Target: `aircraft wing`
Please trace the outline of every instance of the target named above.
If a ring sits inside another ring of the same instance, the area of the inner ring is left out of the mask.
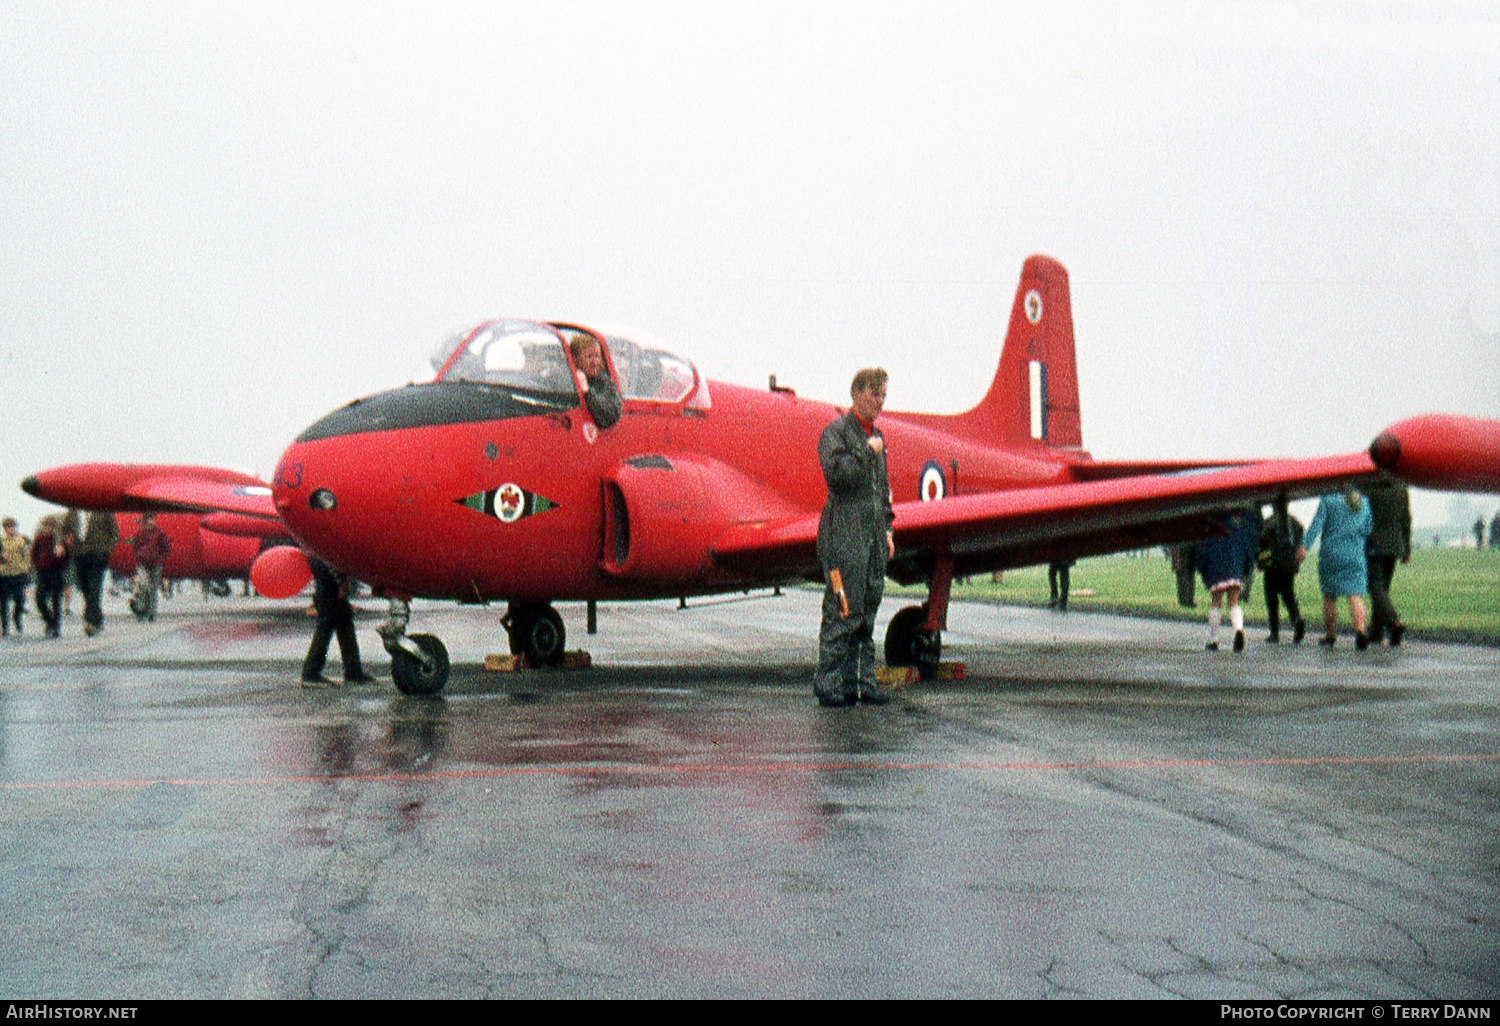
[[[166,477],[149,479],[131,488],[126,494],[138,503],[154,505],[158,508],[189,512],[212,513],[222,512],[269,519],[279,520],[273,505],[269,488],[263,485],[246,485]]]
[[[61,505],[85,509],[124,512],[184,512],[205,514],[204,527],[228,534],[273,537],[288,537],[273,503],[269,486],[252,475],[216,468],[181,465],[97,464],[75,464],[41,472],[22,481],[22,488],[29,494]]]
[[[1208,537],[1219,532],[1218,515],[1247,505],[1268,503],[1282,493],[1293,499],[1320,494],[1370,478],[1377,470],[1368,453],[1343,456],[1264,462],[1218,470],[1116,478],[900,503],[895,506],[896,555],[887,572],[901,584],[925,580],[938,555],[952,556],[957,576]],[[815,554],[818,515],[810,515],[770,522],[738,525],[724,532],[713,545],[713,556],[720,565],[766,578],[821,577]]]

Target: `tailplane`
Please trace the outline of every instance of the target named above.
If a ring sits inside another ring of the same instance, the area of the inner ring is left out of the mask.
[[[1012,308],[1009,325],[997,372],[986,394],[976,407],[952,419],[962,433],[993,443],[1023,444],[1031,440],[1055,448],[1082,448],[1082,439],[1071,305],[1067,271],[1058,261],[1036,254],[1025,261]]]

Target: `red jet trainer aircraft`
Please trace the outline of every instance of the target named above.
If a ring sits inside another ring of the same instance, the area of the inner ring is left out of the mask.
[[[84,466],[47,471],[22,483],[32,495],[87,508],[187,508],[285,528],[303,548],[368,584],[391,603],[381,631],[398,689],[409,694],[436,694],[448,679],[448,654],[437,637],[406,633],[412,596],[506,603],[511,648],[539,664],[561,660],[565,629],[551,602],[686,597],[820,578],[814,538],[826,492],[816,455],[818,435],[843,409],[773,386],[767,391],[702,380],[691,363],[671,353],[569,324],[497,319],[447,342],[431,359],[431,379],[350,403],[307,428],[283,454],[267,497],[254,483],[200,468]],[[1248,464],[1095,461],[1083,451],[1068,280],[1062,265],[1038,255],[1025,261],[997,374],[978,406],[954,416],[888,412],[882,416],[895,509],[896,553],[888,572],[899,583],[927,583],[928,601],[895,614],[884,641],[888,663],[935,667],[953,577],[1209,536],[1223,511],[1322,493],[1375,474],[1371,453]],[[1394,426],[1371,447],[1380,464],[1427,486],[1500,491],[1500,422],[1428,416]],[[623,399],[624,415],[609,428],[596,424],[581,401],[568,342],[581,336],[599,341]],[[259,557],[286,570],[288,548]]]
[[[195,580],[214,583],[249,579],[253,562],[260,553],[264,544],[262,535],[249,536],[210,529],[204,522],[226,524],[222,516],[216,521],[199,513],[158,513],[157,525],[167,535],[170,545],[162,576],[168,580]],[[120,539],[110,561],[111,572],[127,577],[135,574],[137,567],[132,541],[141,528],[141,513],[116,513]],[[282,530],[279,537],[286,538]]]

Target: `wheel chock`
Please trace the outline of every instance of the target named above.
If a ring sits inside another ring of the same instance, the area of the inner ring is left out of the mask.
[[[877,667],[875,673],[877,682],[883,686],[899,689],[911,684],[917,683],[921,680],[918,666],[884,666]],[[931,679],[951,681],[966,679],[966,664],[959,662],[941,662],[938,666]]]
[[[483,664],[484,670],[492,672],[515,672],[533,667],[525,656],[517,654],[487,654]],[[587,651],[578,650],[565,653],[559,667],[565,669],[582,669],[592,667],[591,656]]]

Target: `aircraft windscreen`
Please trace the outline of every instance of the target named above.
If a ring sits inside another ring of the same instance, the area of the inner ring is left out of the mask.
[[[410,382],[414,384],[426,384],[436,380],[438,374],[457,350],[462,346],[469,333],[465,330],[448,337],[426,358],[419,364],[410,377]]]
[[[447,345],[448,368],[440,373],[442,381],[464,381],[506,386],[541,392],[574,394],[574,387],[560,336],[546,326],[524,321],[495,321],[474,332],[460,353],[457,346]]]

